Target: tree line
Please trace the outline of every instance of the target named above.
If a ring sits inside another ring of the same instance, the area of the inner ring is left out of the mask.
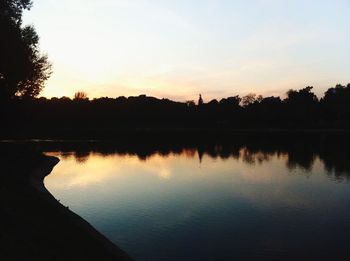
[[[113,98],[103,97],[90,100],[84,92],[77,93],[73,99],[66,97],[48,99],[44,97],[32,99],[14,99],[2,110],[2,120],[6,125],[22,129],[54,129],[77,130],[152,128],[201,128],[266,129],[271,128],[294,129],[301,129],[350,128],[350,83],[346,86],[338,85],[328,89],[320,100],[312,91],[312,87],[308,87],[298,90],[289,90],[285,99],[273,96],[269,97],[264,97],[251,94],[243,97],[235,96],[224,98],[220,100],[214,99],[208,102],[204,102],[201,96],[196,104],[194,101],[179,102],[142,95],[135,97],[123,97]]]

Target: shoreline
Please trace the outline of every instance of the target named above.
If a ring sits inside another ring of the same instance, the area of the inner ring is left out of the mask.
[[[44,184],[45,177],[49,175],[52,171],[55,166],[60,162],[59,158],[52,156],[48,156],[44,154],[45,158],[45,162],[43,163],[34,170],[30,178],[30,184],[35,187],[42,197],[45,200],[57,209],[58,212],[71,218],[75,225],[87,231],[90,236],[96,240],[102,243],[106,251],[115,256],[116,260],[132,260],[127,254],[103,235],[99,232],[89,223],[77,214],[70,210],[59,202],[47,189]]]
[[[41,154],[21,153],[9,157],[9,161],[5,163],[5,172],[0,175],[4,180],[0,186],[0,202],[2,206],[3,229],[0,235],[0,243],[4,250],[0,254],[0,259],[5,260],[73,260],[133,260],[128,254],[115,245],[86,221],[56,200],[44,185],[44,178],[50,174],[54,167],[59,162],[58,158]]]
[[[127,253],[122,250],[94,228],[94,227],[81,217],[77,214],[70,210],[59,202],[47,189],[44,184],[45,177],[49,175],[60,160],[56,157],[52,156],[48,156],[44,154],[44,162],[33,171],[30,177],[30,183],[40,194],[43,199],[44,200],[51,205],[56,208],[58,213],[65,215],[71,219],[74,225],[84,230],[95,240],[102,245],[106,252],[107,252],[117,260],[132,260],[127,254]]]

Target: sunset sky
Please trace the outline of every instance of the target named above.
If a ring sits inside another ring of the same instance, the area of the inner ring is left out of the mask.
[[[309,85],[314,86],[317,94],[322,95],[324,90],[338,83],[347,84],[350,80],[350,1],[345,0],[183,0],[35,0],[31,12],[26,12],[24,22],[28,24],[34,24],[41,39],[41,49],[48,54],[53,66],[54,72],[44,91],[43,96],[71,96],[77,91],[86,91],[89,97],[108,96],[112,97],[144,94],[180,100],[195,99],[200,92],[205,99],[217,98],[254,92],[258,94],[283,96],[286,91],[291,88],[298,89]]]

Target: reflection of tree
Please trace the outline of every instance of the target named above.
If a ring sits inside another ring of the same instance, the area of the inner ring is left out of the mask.
[[[248,148],[245,147],[240,150],[240,154],[239,155],[245,163],[252,165],[259,164],[263,164],[261,163],[270,161],[271,157],[277,155],[277,152],[275,152],[271,153],[270,151],[266,151],[266,152],[259,150],[257,151],[248,149]]]
[[[77,163],[81,164],[85,163],[88,159],[90,155],[90,152],[82,151],[76,151],[74,154],[75,159]]]
[[[256,155],[256,159],[259,164],[264,163],[262,162],[269,161],[271,157],[272,156],[276,156],[276,153],[275,153],[272,155],[268,153],[266,153],[259,151]]]
[[[243,148],[241,151],[240,157],[242,158],[243,162],[244,162],[251,165],[255,164],[255,162],[254,151],[252,154],[247,148]]]
[[[75,156],[71,154],[73,153],[67,152],[61,152],[60,155],[61,158],[64,159],[68,159],[73,156]]]
[[[274,134],[255,135],[243,135],[235,137],[221,137],[213,135],[187,138],[183,137],[168,139],[170,138],[150,137],[130,140],[114,142],[53,143],[41,144],[40,147],[46,151],[59,151],[63,154],[75,151],[74,156],[79,163],[85,162],[88,158],[90,152],[96,152],[100,155],[105,156],[116,154],[137,156],[140,160],[145,160],[154,155],[158,155],[162,157],[167,157],[171,155],[182,155],[189,158],[193,158],[198,154],[200,163],[205,155],[214,159],[241,159],[248,164],[260,164],[270,161],[273,157],[277,157],[284,161],[289,169],[294,169],[299,168],[305,170],[306,173],[311,170],[316,159],[318,159],[323,162],[326,170],[331,176],[337,179],[350,179],[350,162],[347,157],[350,143],[346,133],[342,135],[338,134],[314,134],[316,133],[295,135],[287,134],[281,135]]]
[[[349,142],[341,143],[334,142],[336,143],[330,143],[323,147],[319,154],[320,159],[324,162],[325,168],[332,177],[338,180],[342,180],[345,179],[350,180],[350,169],[349,150],[349,146],[350,146]]]
[[[313,154],[305,153],[306,152],[301,150],[298,153],[292,152],[288,154],[288,159],[286,164],[289,169],[293,170],[297,168],[301,168],[306,170],[309,171],[311,170],[314,163],[315,158]]]
[[[198,151],[199,162],[202,163],[203,155],[204,154],[203,150],[199,147],[197,151]]]
[[[184,155],[188,158],[194,158],[196,154],[196,150],[192,149],[184,149],[182,153]]]

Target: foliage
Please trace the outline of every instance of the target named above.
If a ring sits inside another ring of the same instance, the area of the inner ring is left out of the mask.
[[[80,92],[76,92],[74,95],[74,100],[83,100],[88,99],[87,93],[82,91],[78,91]]]
[[[39,47],[39,38],[33,26],[22,26],[22,15],[24,10],[29,10],[33,3],[29,0],[1,0],[0,7],[0,34],[2,37],[0,48],[0,98],[12,99],[16,97],[26,98],[30,98],[38,96],[44,86],[45,81],[48,79],[51,73],[51,65],[48,61],[47,55],[41,54]]]
[[[252,93],[251,93],[247,95],[242,98],[241,100],[243,107],[246,107],[250,105],[251,104],[253,104],[256,100],[256,94]]]
[[[346,86],[338,85],[326,91],[325,96],[319,100],[312,91],[311,86],[303,89],[289,91],[287,98],[283,100],[279,97],[260,97],[252,94],[249,103],[242,104],[240,96],[235,96],[196,105],[194,101],[177,102],[166,99],[159,99],[143,95],[136,97],[123,97],[113,98],[103,97],[89,100],[84,92],[78,92],[73,100],[67,97],[47,99],[43,98],[26,101],[20,100],[14,103],[16,111],[6,123],[6,126],[25,126],[29,129],[33,127],[40,131],[49,126],[57,131],[61,129],[70,130],[97,130],[125,128],[203,128],[233,128],[237,129],[274,128],[293,129],[350,128],[350,84]]]

